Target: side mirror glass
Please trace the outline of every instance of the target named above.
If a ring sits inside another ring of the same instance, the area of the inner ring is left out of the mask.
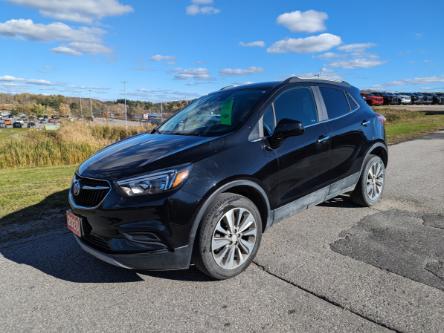
[[[289,137],[296,136],[300,135],[304,133],[304,128],[303,124],[299,121],[290,119],[283,119],[281,120],[280,120],[276,127],[273,135],[272,138],[275,142],[281,141]]]

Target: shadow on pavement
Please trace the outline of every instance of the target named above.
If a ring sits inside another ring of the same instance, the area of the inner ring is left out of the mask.
[[[82,251],[72,235],[65,228],[64,212],[67,206],[66,201],[66,191],[61,191],[47,197],[39,203],[4,217],[0,222],[0,255],[17,264],[30,266],[56,278],[77,283],[115,283],[143,281],[143,276],[150,276],[156,278],[187,281],[210,281],[207,277],[194,268],[184,271],[154,272],[138,272],[115,267],[99,260]],[[53,202],[59,199],[65,194],[64,204],[59,204],[56,209]]]
[[[344,195],[340,195],[340,196],[335,197],[320,204],[319,205],[319,206],[328,207],[350,208],[355,208],[359,207],[359,206],[352,202],[352,201],[349,196]]]

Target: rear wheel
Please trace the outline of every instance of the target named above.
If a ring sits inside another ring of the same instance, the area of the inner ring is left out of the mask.
[[[355,189],[351,195],[351,199],[356,203],[362,206],[366,206],[367,207],[372,206],[380,200],[382,196],[385,184],[385,166],[382,160],[379,156],[373,155],[369,155],[366,160],[364,168],[358,183]]]
[[[262,223],[259,211],[253,202],[247,198],[233,193],[221,193],[210,205],[205,214],[199,230],[195,251],[195,264],[205,274],[215,279],[225,279],[237,275],[247,268],[255,256],[260,244],[262,233]]]

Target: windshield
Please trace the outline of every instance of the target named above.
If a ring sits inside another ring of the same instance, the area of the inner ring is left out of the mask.
[[[245,121],[253,107],[265,96],[267,90],[259,89],[244,89],[242,90],[230,90],[217,92],[200,98],[166,121],[163,125],[159,127],[158,132],[162,134],[190,135],[203,136],[215,136],[227,133],[238,127]]]

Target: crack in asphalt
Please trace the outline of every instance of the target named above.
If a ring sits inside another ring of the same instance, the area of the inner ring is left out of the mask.
[[[266,269],[266,267],[254,261],[252,263],[256,265],[260,269],[266,273],[272,276],[305,292],[334,306],[358,316],[363,319],[397,333],[401,333],[403,332],[382,322],[377,321],[349,308],[344,307],[343,305],[329,298],[328,296],[320,294],[295,283],[284,278]]]

